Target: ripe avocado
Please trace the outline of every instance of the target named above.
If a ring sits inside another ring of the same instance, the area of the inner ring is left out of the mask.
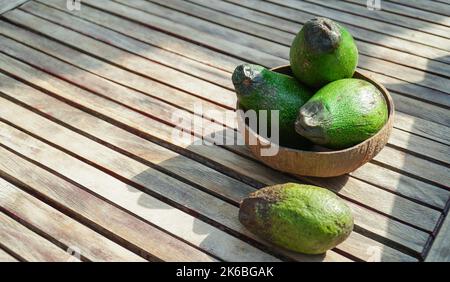
[[[364,80],[350,78],[331,82],[321,89],[304,105],[300,109],[298,117],[295,125],[297,133],[307,138],[313,142],[332,149],[340,149],[349,147],[359,143],[367,139],[375,134],[381,129],[388,119],[388,111],[386,101],[380,91],[372,84]]]
[[[314,186],[291,183],[266,187],[253,193],[241,203],[239,213],[239,221],[256,235],[287,249],[307,254],[321,254],[341,243],[349,236],[353,228],[353,218],[351,210],[339,197],[329,190]]]
[[[355,71],[358,61],[358,52],[357,47],[352,36],[346,29],[330,19],[324,18],[314,18],[306,23],[296,36],[290,48],[290,64],[295,77],[307,86],[317,88],[321,87],[329,82],[344,78],[351,78]]]
[[[298,109],[312,96],[312,92],[307,88],[302,85],[295,79],[287,75],[271,71],[259,65],[244,64],[238,66],[231,77],[237,94],[239,104],[243,109],[248,110],[252,109],[259,113],[259,110],[267,110],[268,122],[268,133],[270,133],[271,117],[270,110],[279,110],[279,129],[280,145],[291,147],[304,147],[310,144],[308,140],[296,134],[294,124],[297,117]]]

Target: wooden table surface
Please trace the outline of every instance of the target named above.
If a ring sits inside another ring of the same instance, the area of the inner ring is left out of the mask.
[[[67,9],[66,0],[0,1],[0,181],[0,261],[160,261],[401,261],[450,260],[450,220],[448,216],[450,189],[450,5],[448,0],[433,1],[381,0],[381,11],[366,8],[366,1],[284,0],[147,0],[83,0],[80,10]],[[229,121],[221,119],[223,113],[234,109],[236,98],[230,78],[231,73],[238,64],[249,62],[271,67],[287,64],[290,42],[306,20],[318,15],[331,18],[346,26],[357,40],[360,53],[359,70],[385,85],[395,101],[396,111],[394,130],[387,146],[369,163],[349,175],[326,179],[304,177],[298,178],[275,171],[255,161],[243,145],[208,145],[201,141],[235,132],[234,111]],[[280,249],[251,234],[238,221],[238,202],[259,187],[290,181],[315,184],[336,191],[353,209],[356,227],[348,240],[321,256],[307,256]],[[209,131],[190,126],[193,120],[202,122]],[[183,132],[191,135],[191,141],[175,137]],[[192,115],[197,106],[203,108],[203,115]]]

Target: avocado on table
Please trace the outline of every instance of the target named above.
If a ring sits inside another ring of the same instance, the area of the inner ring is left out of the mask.
[[[315,143],[331,149],[343,149],[357,144],[369,138],[377,133],[384,125],[388,118],[388,110],[385,98],[379,90],[373,85],[365,80],[349,78],[331,82],[322,88],[305,104],[300,109],[298,118],[295,124],[297,133]]]
[[[269,186],[253,193],[240,204],[239,219],[242,224],[254,234],[287,249],[307,254],[321,254],[341,243],[349,236],[353,229],[353,218],[351,210],[337,195],[326,189],[314,186],[291,183]]]
[[[290,76],[275,72],[258,65],[246,64],[237,66],[232,76],[232,80],[237,94],[239,105],[246,110],[255,110],[257,114],[262,110],[268,110],[267,115],[268,119],[267,124],[268,133],[271,132],[271,117],[270,110],[279,110],[279,131],[280,145],[297,148],[307,147],[310,143],[308,140],[296,134],[294,125],[299,109],[313,94],[308,88],[300,84],[297,80]]]
[[[319,88],[328,83],[343,78],[351,78],[355,72],[358,61],[358,50],[353,38],[349,32],[343,27],[329,19],[323,18],[315,18],[305,23],[302,29],[296,36],[290,48],[290,60],[291,68],[296,78],[309,87]]]

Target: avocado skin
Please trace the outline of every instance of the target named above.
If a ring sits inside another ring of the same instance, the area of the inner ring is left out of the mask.
[[[292,183],[288,183],[266,187],[253,193],[240,204],[239,219],[242,224],[254,234],[287,249],[306,254],[321,254],[341,243],[348,237],[353,229],[354,222],[351,210],[339,197],[329,190],[315,186]]]
[[[353,146],[369,138],[374,135],[381,129],[388,119],[388,111],[386,101],[380,91],[372,84],[363,80],[350,78],[331,82],[321,89],[304,105],[300,109],[295,126],[297,133],[317,144],[333,149],[341,149]]]
[[[294,125],[299,108],[314,94],[307,88],[299,83],[295,78],[269,70],[259,65],[245,64],[237,66],[231,78],[237,94],[239,105],[245,110],[255,110],[258,114],[260,110],[267,110],[268,122],[268,134],[270,134],[271,117],[270,110],[279,110],[279,123],[280,145],[295,148],[307,148],[311,145],[310,141],[296,134]]]
[[[319,88],[330,82],[344,78],[351,78],[355,72],[358,61],[358,51],[354,40],[350,33],[343,27],[329,19],[323,18],[316,18],[307,22],[296,36],[290,48],[290,60],[291,68],[296,78],[306,85],[313,88]]]

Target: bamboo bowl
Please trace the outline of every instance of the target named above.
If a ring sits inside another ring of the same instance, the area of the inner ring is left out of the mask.
[[[252,153],[257,159],[270,167],[280,171],[300,176],[331,177],[342,175],[351,172],[355,170],[376,156],[386,144],[392,131],[394,116],[394,106],[393,101],[389,93],[383,86],[372,79],[356,71],[353,77],[365,80],[371,83],[378,88],[385,98],[388,108],[388,119],[386,123],[379,132],[370,138],[356,145],[342,150],[328,151],[305,151],[279,146],[278,154],[271,156],[261,156],[261,149],[267,148],[269,141],[259,135],[246,124],[240,111],[237,114],[239,131],[244,134],[244,139],[245,143]],[[290,65],[273,68],[272,70],[283,74],[292,75]],[[256,140],[253,145],[249,144],[249,140]]]

